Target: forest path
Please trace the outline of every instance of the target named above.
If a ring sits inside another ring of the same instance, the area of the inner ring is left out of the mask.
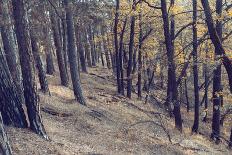
[[[159,155],[168,154],[229,154],[228,150],[222,145],[216,146],[207,139],[199,135],[191,135],[189,129],[184,129],[184,133],[182,134],[175,130],[173,120],[163,115],[157,114],[157,111],[162,112],[157,106],[154,111],[154,105],[148,103],[144,105],[144,101],[139,101],[134,93],[133,100],[128,100],[127,98],[117,95],[115,91],[116,88],[114,78],[107,69],[101,68],[93,68],[89,70],[89,74],[81,74],[82,87],[87,101],[87,107],[78,104],[74,99],[73,93],[71,89],[59,85],[58,75],[48,77],[50,86],[51,96],[45,95],[39,92],[41,105],[43,122],[51,141],[46,141],[27,129],[19,129],[10,127],[6,128],[13,148],[14,155],[75,155],[79,154],[92,155],[102,154],[106,155],[111,154],[121,155],[134,154],[142,155],[155,154]],[[172,143],[169,140],[167,134],[170,135]],[[166,133],[162,128],[162,126],[166,128]],[[160,115],[163,121],[160,122]]]

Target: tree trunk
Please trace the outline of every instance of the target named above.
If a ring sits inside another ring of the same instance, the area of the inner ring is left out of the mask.
[[[31,42],[33,55],[36,65],[37,71],[38,69],[38,74],[41,90],[45,93],[49,92],[49,89],[47,80],[45,71],[43,65],[41,58],[39,52],[40,54],[39,48],[37,43],[37,39],[34,33],[35,32],[31,32]]]
[[[90,46],[91,52],[91,58],[92,66],[96,66],[96,52],[94,46],[94,34],[92,33],[94,33],[92,29],[92,27],[90,24],[88,27],[88,33]]]
[[[85,59],[84,52],[84,48],[82,42],[80,31],[80,28],[77,24],[75,30],[76,28],[75,36],[76,34],[76,40],[77,44],[76,42],[78,48],[76,49],[79,51],[80,63],[82,71],[86,73],[88,72],[87,69]]]
[[[230,90],[232,93],[232,63],[228,56],[226,55],[225,50],[223,47],[221,40],[217,31],[215,27],[214,22],[212,17],[210,8],[208,0],[201,0],[202,5],[204,9],[204,12],[206,17],[206,21],[210,38],[215,48],[215,51],[217,51],[217,55],[220,55],[220,59],[221,59],[224,66],[227,72],[228,77],[229,81]],[[218,75],[220,74],[218,73],[214,73]],[[216,72],[219,71],[218,69]]]
[[[12,21],[10,12],[9,7],[9,2],[6,0],[0,0],[0,10],[2,10],[2,17],[3,23],[1,26],[1,33],[3,44],[4,49],[6,56],[7,63],[12,77],[16,85],[16,87],[19,93],[19,96],[18,96],[22,103],[26,102],[25,101],[23,94],[23,90],[22,77],[21,69],[20,65],[19,58],[18,50],[14,34],[13,26],[11,25]]]
[[[58,24],[58,22],[56,16],[54,12],[54,10],[51,11],[51,16],[50,16],[52,24],[53,33],[55,46],[56,48],[56,52],[58,64],[60,74],[61,82],[62,85],[67,87],[69,83],[68,78],[68,77],[65,66],[63,50],[61,45],[61,41],[59,33]]]
[[[185,82],[185,95],[187,108],[187,112],[191,111],[190,110],[190,106],[188,94],[188,90],[187,81],[187,76],[184,82]]]
[[[55,71],[53,56],[52,49],[51,35],[50,28],[46,26],[44,28],[44,33],[46,44],[45,43],[46,55],[46,73],[50,75],[53,75]]]
[[[141,76],[142,72],[142,15],[140,11],[139,16],[139,40],[138,55],[138,98],[142,98],[142,86],[141,88],[142,82],[142,74]]]
[[[109,55],[108,49],[107,46],[106,42],[107,44],[107,42],[105,38],[106,38],[105,34],[105,30],[103,25],[101,28],[101,34],[103,39],[102,40],[104,51],[106,59],[107,67],[109,70],[111,67]]]
[[[10,145],[6,132],[4,128],[3,123],[1,112],[0,113],[0,154],[3,155],[12,155],[12,151]]]
[[[206,61],[207,63],[208,57],[208,43],[206,46],[206,60],[204,64],[204,71],[205,85],[204,84],[205,90],[204,88],[205,93],[203,94],[205,94],[205,98],[204,103],[205,101],[204,106],[204,113],[203,122],[206,122],[207,121],[208,113],[208,95],[209,83],[208,85],[209,81],[208,68]]]
[[[193,35],[193,65],[194,83],[194,93],[195,99],[194,116],[194,123],[192,128],[192,132],[193,132],[197,133],[199,128],[199,94],[198,77],[198,54],[197,31],[197,0],[194,0],[192,1],[193,5],[193,29],[192,27]]]
[[[120,85],[121,89],[121,94],[124,95],[124,71],[123,62],[124,64],[123,59],[124,54],[123,51],[123,44],[124,40],[123,42],[124,37],[125,29],[126,31],[127,18],[126,18],[123,24],[122,32],[121,32],[120,36],[120,40],[119,55],[119,60],[118,58],[119,63],[120,67],[119,65],[120,75],[120,81],[121,87]]]
[[[131,72],[132,74],[133,59],[134,43],[135,26],[135,17],[133,14],[131,17],[130,33],[129,51],[129,57],[127,69],[127,97],[130,98],[131,98],[132,86],[132,77]],[[136,8],[135,7],[135,0],[133,0],[132,9],[134,12]]]
[[[75,46],[75,33],[74,29],[73,16],[72,9],[69,7],[71,3],[70,2],[69,0],[64,0],[64,3],[66,7],[66,14],[67,30],[68,48],[68,55],[70,66],[70,70],[71,76],[74,92],[75,97],[78,102],[83,105],[86,105],[86,102],[83,96],[81,86],[80,79],[78,71],[77,54],[77,52]]]
[[[27,13],[24,4],[24,0],[12,0],[14,18],[15,22],[16,33],[19,49],[19,53],[22,71],[23,78],[24,94],[26,104],[27,108],[28,116],[30,123],[30,127],[33,131],[47,139],[48,139],[41,119],[39,105],[37,97],[35,78],[34,71],[32,52],[30,45],[30,40],[29,29]]]
[[[116,10],[115,14],[114,27],[114,37],[115,53],[115,57],[116,55],[115,60],[116,60],[113,66],[113,71],[116,66],[117,83],[117,89],[118,93],[120,93],[122,88],[121,87],[120,73],[119,60],[119,55],[118,40],[118,30],[119,14],[120,0],[116,0]],[[112,63],[113,65],[113,60]]]
[[[1,69],[0,76],[0,96],[1,104],[0,108],[2,115],[4,123],[5,124],[9,125],[11,124],[17,127],[19,127],[23,128],[27,127],[27,123],[23,108],[22,107],[22,101],[21,101],[16,87],[11,76],[6,60],[5,55],[0,48],[0,71]]]
[[[89,41],[88,37],[89,38],[88,36],[87,29],[85,26],[83,26],[84,34],[83,33],[84,37],[84,44],[86,57],[87,61],[88,67],[92,67],[91,56],[91,50]]]
[[[174,59],[173,61],[174,55],[174,48],[173,48],[171,36],[169,30],[169,20],[167,11],[167,7],[166,0],[161,0],[161,8],[162,12],[163,24],[165,40],[166,47],[168,60],[168,88],[169,86],[167,93],[168,97],[167,101],[169,102],[170,101],[173,103],[174,107],[173,111],[175,118],[175,125],[178,130],[182,131],[182,122],[180,108],[180,104],[177,99],[178,99],[177,85],[176,81],[175,64]],[[169,104],[170,106],[170,103]]]

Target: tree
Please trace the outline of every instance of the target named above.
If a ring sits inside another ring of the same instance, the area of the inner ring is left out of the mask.
[[[161,9],[162,13],[163,25],[165,40],[166,47],[168,60],[168,88],[167,92],[168,100],[167,102],[172,102],[174,106],[173,112],[175,117],[175,125],[177,129],[182,130],[182,122],[180,109],[180,105],[177,99],[178,99],[178,95],[176,79],[175,66],[174,59],[173,61],[174,54],[174,50],[171,37],[169,26],[169,19],[167,11],[167,7],[166,0],[161,0]]]
[[[24,103],[23,89],[22,78],[21,68],[20,66],[18,50],[16,42],[14,35],[14,31],[13,28],[11,15],[9,7],[9,2],[6,0],[1,0],[0,3],[0,8],[2,11],[2,16],[3,21],[1,25],[1,33],[3,44],[4,49],[6,56],[7,63],[12,77],[16,85],[16,87],[19,93],[19,99],[23,101],[21,102]]]
[[[44,127],[42,123],[37,96],[35,79],[33,63],[32,51],[30,45],[30,38],[28,21],[27,12],[24,5],[24,0],[12,0],[13,12],[15,23],[16,35],[19,48],[19,53],[22,72],[23,78],[24,93],[25,101],[27,109],[29,121],[30,123],[30,127],[33,131],[47,139],[48,139]]]
[[[114,39],[115,53],[116,59],[115,57],[116,63],[116,68],[117,84],[117,89],[118,93],[121,93],[121,88],[122,90],[121,86],[120,75],[120,69],[118,63],[119,65],[118,61],[119,63],[119,55],[118,40],[118,30],[119,14],[120,0],[116,0],[115,16],[114,23],[114,29],[113,27],[114,33]],[[114,69],[114,65],[112,68]],[[113,62],[112,63],[113,65]]]
[[[199,94],[198,77],[198,53],[197,36],[197,0],[194,0],[192,1],[193,5],[193,65],[194,83],[194,93],[195,99],[194,116],[194,123],[192,128],[192,132],[196,132],[197,134],[199,127]]]
[[[134,47],[134,43],[135,27],[135,16],[133,15],[131,15],[130,28],[130,35],[129,50],[129,58],[127,68],[127,97],[130,98],[131,98],[132,86],[132,75],[131,77],[132,69],[132,64],[133,66],[132,62],[133,58]],[[132,10],[135,11],[136,3],[135,5],[135,0],[133,0],[132,6]]]
[[[31,38],[31,43],[33,55],[36,66],[36,67],[38,71],[39,80],[41,89],[44,93],[48,93],[49,91],[48,83],[47,81],[45,69],[44,69],[42,61],[39,53],[40,53],[38,45],[38,43],[35,32],[34,33],[32,29],[30,34]]]
[[[19,94],[11,76],[6,60],[5,55],[0,48],[0,71],[1,69],[0,76],[0,96],[1,104],[0,108],[3,118],[3,120],[4,124],[8,125],[12,125],[17,127],[26,128],[27,126],[26,115],[25,117],[24,111],[22,107],[22,100],[20,100]]]
[[[69,0],[64,0],[64,4],[66,8],[65,7],[66,13],[66,18],[67,30],[68,48],[68,55],[70,66],[71,77],[73,86],[74,92],[75,97],[78,102],[83,105],[86,105],[86,102],[83,96],[80,82],[80,78],[78,72],[77,54],[77,52],[75,46],[75,35],[73,19],[73,13],[71,8],[70,5],[71,4]]]
[[[52,25],[54,40],[55,45],[56,49],[56,52],[58,64],[61,81],[61,84],[64,86],[68,86],[69,83],[68,78],[68,77],[65,66],[63,50],[62,48],[61,41],[59,33],[58,22],[56,16],[54,12],[54,10],[52,10],[51,13],[50,17]]]

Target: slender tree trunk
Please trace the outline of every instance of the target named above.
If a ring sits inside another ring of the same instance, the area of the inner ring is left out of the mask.
[[[190,106],[188,94],[188,87],[187,82],[187,78],[186,76],[185,83],[185,95],[187,107],[187,112],[191,111],[190,110]]]
[[[55,71],[54,62],[54,60],[52,50],[51,35],[50,28],[46,26],[45,28],[44,26],[44,33],[46,42],[45,46],[46,52],[46,73],[50,75],[53,75]]]
[[[120,77],[121,87],[120,85],[121,89],[121,94],[124,95],[124,71],[123,62],[124,64],[123,59],[124,54],[123,51],[123,44],[124,40],[123,42],[125,30],[126,28],[127,18],[126,18],[123,25],[122,31],[120,35],[120,42],[119,53],[119,57],[118,61],[119,59],[120,71]]]
[[[36,65],[37,71],[38,69],[38,74],[41,90],[45,93],[49,92],[48,82],[47,81],[45,69],[44,70],[43,65],[39,52],[39,48],[37,42],[38,42],[36,37],[34,33],[35,32],[31,32],[31,42],[33,55]]]
[[[119,14],[120,0],[116,0],[116,10],[115,14],[114,27],[114,38],[115,52],[115,56],[116,56],[115,60],[116,60],[113,66],[113,71],[115,66],[116,66],[117,83],[117,89],[118,93],[120,93],[122,88],[121,87],[120,73],[119,60],[119,55],[118,40],[118,30]]]
[[[192,128],[192,132],[193,132],[197,133],[199,128],[199,94],[198,77],[198,54],[197,31],[197,0],[194,0],[192,1],[193,5],[193,65],[194,83],[194,93],[195,99],[194,116],[194,123]]]
[[[92,33],[94,33],[92,29],[92,27],[90,24],[88,27],[88,33],[90,46],[91,52],[91,58],[92,66],[96,66],[96,52],[94,46],[94,34]]]
[[[80,62],[81,68],[83,72],[87,73],[87,69],[85,59],[84,53],[84,49],[81,39],[80,29],[79,31],[80,28],[77,24],[75,29],[76,29],[75,35],[76,34],[77,49],[79,52]]]
[[[213,84],[213,112],[212,127],[212,131],[211,138],[214,139],[215,139],[216,143],[219,143],[220,141],[220,115],[221,99],[220,94],[219,96],[221,89],[221,64],[219,64],[214,71]],[[222,0],[216,0],[216,13],[217,13],[220,18],[222,14]],[[218,36],[221,41],[222,38],[222,25],[221,21],[217,20],[216,29]],[[221,52],[220,52],[216,50],[215,49],[215,55],[219,57]],[[215,61],[217,61],[216,59]]]
[[[62,24],[62,39],[63,47],[64,61],[66,72],[67,76],[68,74],[68,62],[67,47],[67,30],[66,19],[65,18],[61,20]],[[65,15],[62,16],[65,17]]]
[[[208,113],[208,92],[209,86],[208,82],[209,83],[208,68],[207,63],[206,63],[208,59],[208,45],[207,43],[206,52],[206,60],[204,64],[204,71],[205,85],[204,84],[205,90],[205,98],[204,102],[205,100],[204,109],[204,113],[205,113],[203,118],[203,122],[206,122],[207,121]]]
[[[132,77],[131,72],[132,74],[133,59],[134,43],[135,26],[135,17],[133,14],[131,17],[130,33],[129,51],[129,57],[127,69],[127,97],[130,98],[131,98],[132,88]],[[133,10],[135,11],[135,0],[133,0],[132,9]]]
[[[101,28],[101,34],[103,39],[102,40],[104,51],[106,59],[107,67],[108,68],[110,69],[111,67],[110,61],[109,54],[107,46],[106,42],[107,44],[107,42],[105,38],[106,38],[105,34],[105,30],[103,25]]]
[[[84,25],[83,27],[84,33],[84,44],[86,57],[87,61],[88,67],[92,67],[91,56],[91,50],[89,41],[88,37],[89,38],[88,36],[87,29]]]
[[[3,155],[12,155],[12,151],[10,145],[6,132],[4,128],[3,123],[1,112],[0,113],[0,154]]]
[[[30,45],[30,40],[29,29],[27,13],[24,4],[24,0],[12,0],[13,11],[15,23],[16,33],[19,49],[19,53],[20,59],[23,78],[24,94],[30,125],[30,127],[33,131],[47,139],[48,139],[44,127],[42,123],[37,95],[35,79],[33,62],[32,51]]]
[[[12,77],[16,85],[16,87],[19,93],[19,98],[24,104],[25,100],[23,95],[23,91],[22,76],[21,69],[20,65],[19,58],[18,50],[16,42],[14,35],[14,31],[13,29],[11,16],[9,6],[8,7],[9,3],[7,0],[1,0],[0,3],[0,10],[2,10],[2,17],[3,23],[0,27],[1,27],[1,33],[3,44],[4,49],[6,56],[7,63]]]
[[[139,40],[138,55],[138,98],[142,98],[142,86],[141,88],[142,82],[142,15],[140,10],[139,17]]]
[[[168,60],[168,83],[169,87],[167,92],[168,98],[168,102],[170,101],[173,103],[174,107],[173,111],[175,118],[175,125],[178,130],[182,131],[182,121],[180,109],[180,104],[177,99],[178,99],[177,85],[176,81],[175,64],[174,59],[173,61],[174,55],[174,50],[171,37],[169,30],[169,20],[167,11],[167,7],[166,0],[161,0],[161,8],[162,12],[163,24],[165,40],[166,47]]]
[[[73,19],[73,14],[72,10],[70,6],[71,4],[69,0],[64,0],[64,3],[66,7],[66,14],[67,30],[68,48],[68,55],[70,66],[71,77],[73,86],[74,92],[75,97],[78,102],[83,105],[86,105],[86,102],[82,93],[81,85],[80,80],[80,78],[78,72],[77,54],[77,52],[75,46],[75,35]]]
[[[67,87],[69,83],[68,78],[68,77],[65,66],[63,50],[61,44],[61,40],[60,38],[58,26],[58,22],[56,16],[54,12],[54,10],[51,11],[51,16],[50,16],[52,24],[53,33],[54,37],[54,41],[56,49],[56,52],[58,64],[60,74],[61,82],[62,85]]]

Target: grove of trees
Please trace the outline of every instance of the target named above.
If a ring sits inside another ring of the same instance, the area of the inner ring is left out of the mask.
[[[104,67],[114,74],[116,86],[115,92],[130,99],[136,97],[146,103],[152,98],[163,105],[164,109],[170,117],[174,119],[176,129],[182,132],[185,121],[181,116],[186,107],[187,112],[194,110],[194,122],[192,128],[192,133],[199,133],[201,123],[211,122],[211,139],[218,144],[222,140],[226,140],[228,146],[232,148],[232,122],[230,118],[232,111],[232,2],[228,0],[99,0],[13,0],[0,0],[0,28],[1,32],[0,49],[0,152],[7,155],[11,154],[11,148],[3,125],[25,128],[29,128],[34,132],[48,140],[49,139],[41,117],[37,83],[39,83],[39,89],[44,93],[50,95],[49,84],[46,75],[54,75],[59,72],[60,85],[72,88],[76,101],[84,106],[89,105],[82,90],[80,73],[88,74],[89,68]],[[222,127],[230,131],[230,136],[226,137],[222,135]]]

